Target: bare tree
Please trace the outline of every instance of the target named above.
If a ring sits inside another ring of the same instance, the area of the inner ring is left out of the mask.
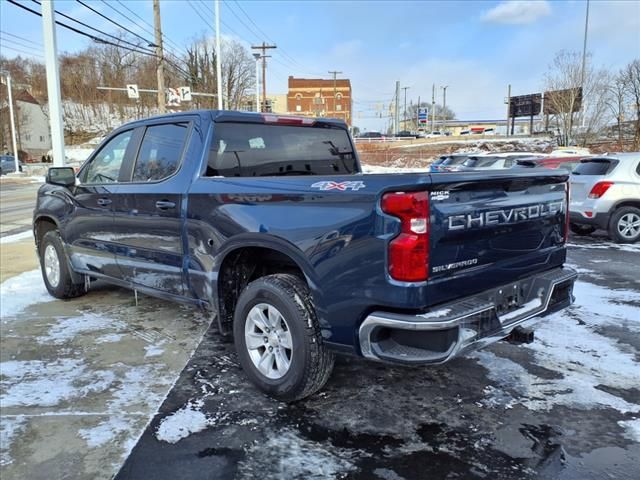
[[[575,130],[579,130],[584,144],[594,136],[598,134],[606,124],[607,116],[607,106],[609,74],[606,70],[596,70],[590,63],[590,54],[588,56],[583,77],[581,54],[574,52],[563,51],[556,54],[545,76],[545,91],[556,93],[545,96],[545,111],[550,113],[555,119],[556,126],[561,134],[562,143],[567,144],[573,141],[575,137]]]
[[[633,148],[635,150],[640,149],[640,59],[636,59],[631,62],[622,70],[620,75],[629,104],[635,114],[635,124]]]
[[[626,87],[623,77],[624,70],[613,78],[611,83],[609,86],[609,94],[607,98],[607,105],[615,119],[617,127],[619,148],[622,150],[623,146],[623,122],[625,117],[627,96]]]

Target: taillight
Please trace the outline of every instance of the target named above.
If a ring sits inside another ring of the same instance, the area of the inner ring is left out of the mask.
[[[429,259],[429,238],[428,234],[429,220],[429,204],[427,192],[396,192],[383,195],[381,205],[382,210],[386,213],[401,219],[401,233],[390,241],[388,249],[388,268],[390,276],[395,280],[411,282],[424,281],[428,279]]]
[[[563,239],[564,243],[567,243],[569,235],[570,225],[570,207],[569,209],[570,201],[570,183],[568,180],[565,184],[565,194],[566,200],[564,212],[565,216],[565,220],[564,231]]]
[[[314,118],[303,117],[274,115],[270,114],[263,114],[262,116],[265,123],[275,123],[281,125],[313,126],[316,123]]]
[[[589,193],[588,198],[597,199],[603,196],[607,191],[614,183],[610,181],[602,181],[597,183],[596,183]]]

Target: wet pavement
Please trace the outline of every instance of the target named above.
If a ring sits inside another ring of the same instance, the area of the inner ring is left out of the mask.
[[[339,358],[326,388],[309,399],[290,405],[268,399],[251,386],[237,365],[233,345],[222,341],[201,312],[141,296],[137,308],[129,291],[98,285],[87,296],[68,302],[53,302],[34,296],[35,305],[10,307],[25,310],[2,322],[2,370],[3,462],[0,472],[4,479],[18,478],[98,478],[139,479],[249,479],[336,478],[392,480],[438,478],[640,479],[640,279],[640,245],[618,246],[601,237],[572,238],[568,263],[580,271],[576,305],[543,321],[536,332],[536,343],[520,346],[502,343],[439,367],[393,367],[348,357]],[[66,387],[55,396],[36,382],[47,376]],[[23,376],[12,377],[12,368]]]
[[[117,479],[148,478],[319,478],[382,479],[468,478],[633,479],[640,477],[640,286],[636,273],[640,262],[640,246],[616,246],[598,237],[573,240],[569,262],[581,270],[582,280],[576,291],[579,303],[566,312],[552,316],[541,328],[538,342],[530,346],[516,346],[502,342],[468,357],[440,367],[391,367],[354,358],[340,358],[328,384],[319,394],[292,406],[265,398],[247,383],[237,365],[233,345],[222,343],[213,328],[208,333],[120,471]]]

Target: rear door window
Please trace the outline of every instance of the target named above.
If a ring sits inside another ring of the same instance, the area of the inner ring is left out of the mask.
[[[605,175],[611,172],[615,166],[616,162],[614,162],[608,159],[594,159],[592,160],[583,161],[573,170],[573,174],[580,175]]]
[[[168,177],[177,171],[180,163],[187,135],[189,124],[185,122],[151,126],[147,127],[140,147],[133,174],[133,182],[157,181]]]
[[[333,175],[350,174],[357,171],[356,157],[347,130],[335,127],[319,127],[232,123],[217,123],[215,127],[215,134],[209,154],[206,176],[242,177],[297,175]]]

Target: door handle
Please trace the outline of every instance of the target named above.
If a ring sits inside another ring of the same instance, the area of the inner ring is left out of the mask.
[[[157,201],[155,204],[156,208],[161,210],[165,210],[175,208],[176,204],[174,202],[168,201],[164,200],[166,201]]]
[[[112,202],[112,200],[107,198],[100,198],[97,200],[97,204],[101,206],[107,206],[111,204]]]

